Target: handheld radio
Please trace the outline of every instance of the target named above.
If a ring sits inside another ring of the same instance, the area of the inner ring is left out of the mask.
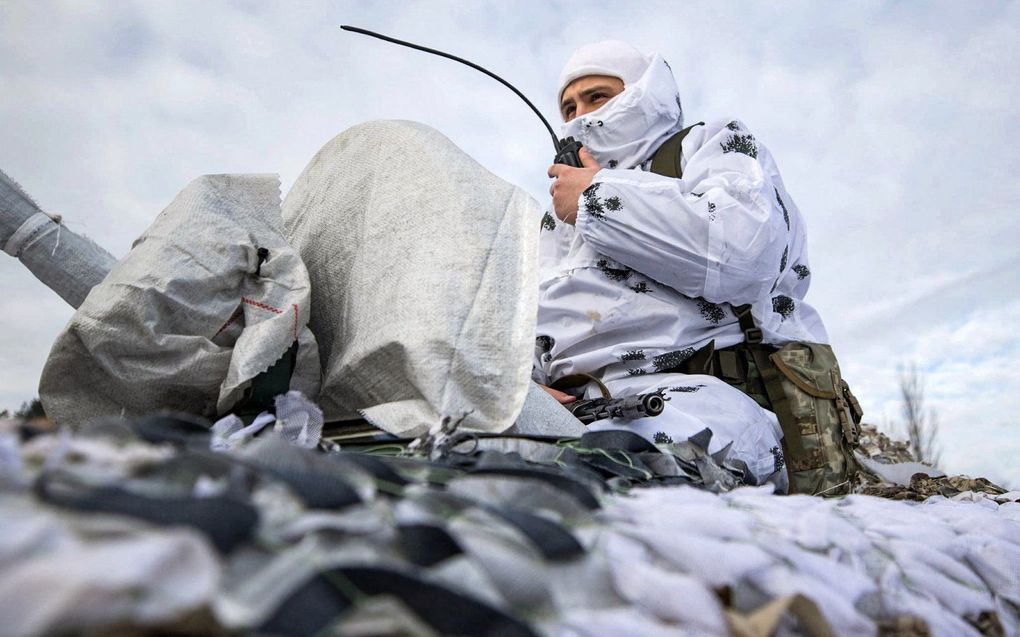
[[[370,36],[378,39],[432,54],[459,62],[483,73],[491,77],[507,87],[523,100],[539,118],[545,126],[552,138],[556,152],[554,162],[578,168],[582,167],[578,152],[583,145],[572,137],[559,139],[548,122],[534,104],[517,89],[508,82],[490,71],[476,64],[462,58],[440,51],[397,39],[353,26],[341,25],[342,30]]]

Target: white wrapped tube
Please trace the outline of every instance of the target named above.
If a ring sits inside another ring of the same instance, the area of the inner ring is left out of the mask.
[[[61,222],[60,218],[47,214],[9,177],[0,170],[0,244],[7,253],[21,261],[34,275],[73,307],[78,308],[93,287],[103,280],[116,261],[111,254],[91,240],[68,230]]]

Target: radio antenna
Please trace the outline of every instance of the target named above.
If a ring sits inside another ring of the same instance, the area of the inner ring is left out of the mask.
[[[557,152],[561,151],[561,144],[552,128],[546,119],[530,100],[511,84],[494,73],[474,63],[454,55],[430,48],[404,41],[381,34],[356,27],[341,24],[340,29],[365,35],[389,42],[432,54],[459,62],[483,73],[496,80],[511,90],[526,103],[542,122],[551,136]]]

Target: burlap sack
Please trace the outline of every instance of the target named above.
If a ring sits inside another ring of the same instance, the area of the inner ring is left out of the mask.
[[[278,178],[271,175],[207,175],[190,183],[135,243],[131,251],[90,292],[52,348],[41,378],[40,395],[47,414],[59,423],[75,424],[110,415],[137,415],[160,409],[175,409],[212,417],[227,411],[239,400],[248,381],[277,361],[300,335],[304,345],[315,345],[305,328],[309,316],[310,284],[303,262],[283,236]],[[259,247],[269,251],[262,260],[259,256]]]
[[[438,132],[414,122],[370,122],[345,131],[324,146],[305,169],[284,201],[283,212],[289,239],[299,251],[311,276],[313,301],[310,325],[318,341],[324,379],[318,401],[328,421],[359,416],[359,412],[374,425],[397,435],[417,435],[446,417],[464,420],[464,427],[500,432],[511,425],[522,406],[529,383],[537,305],[536,254],[541,207],[521,190],[492,175]]]

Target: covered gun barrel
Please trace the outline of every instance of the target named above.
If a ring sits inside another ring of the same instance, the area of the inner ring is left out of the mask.
[[[79,307],[92,288],[103,280],[117,260],[112,255],[88,238],[73,232],[63,226],[59,217],[46,214],[16,182],[0,169],[0,249],[21,261],[34,275],[75,309]]]

